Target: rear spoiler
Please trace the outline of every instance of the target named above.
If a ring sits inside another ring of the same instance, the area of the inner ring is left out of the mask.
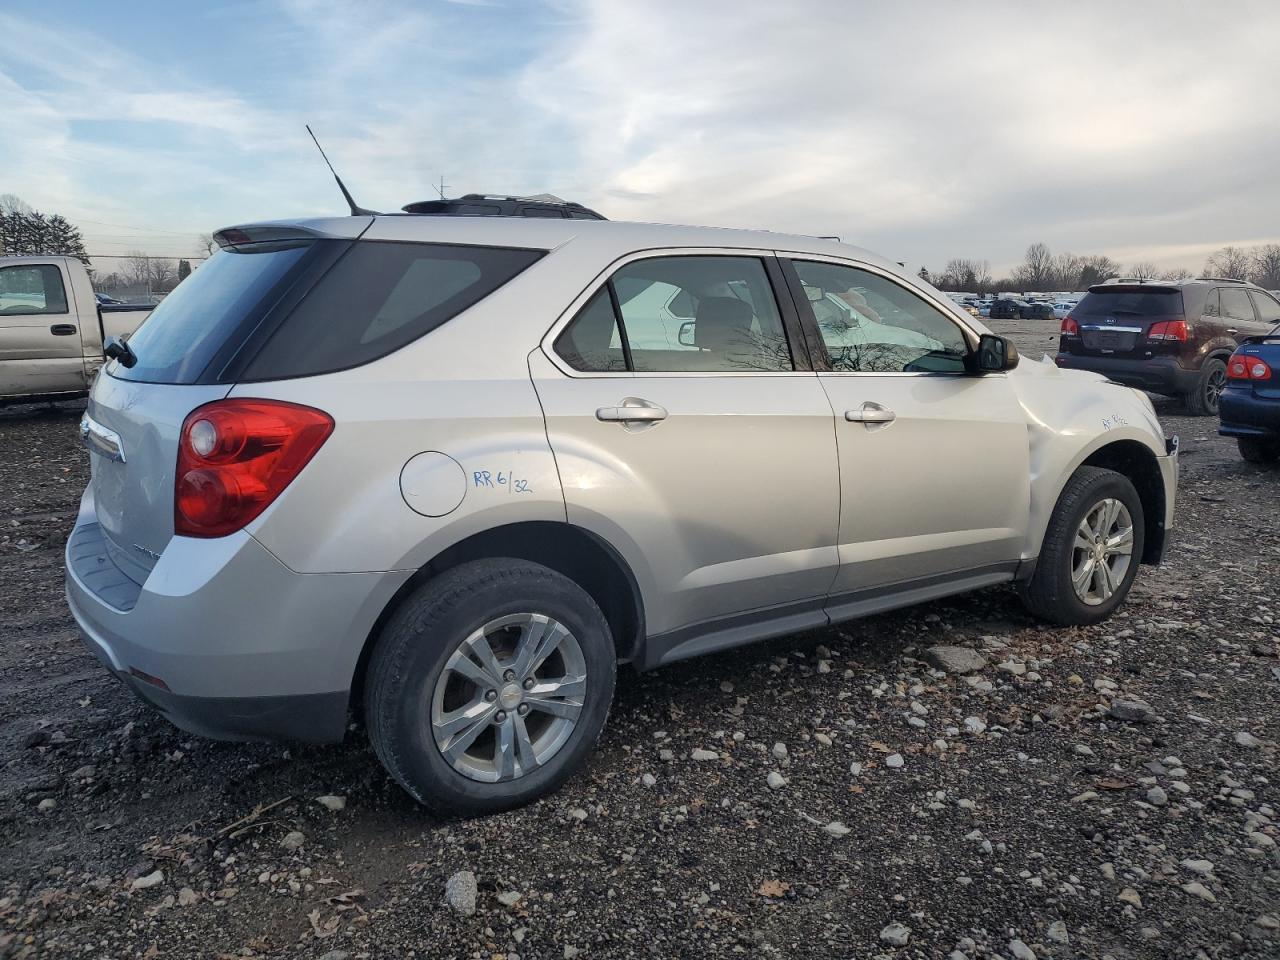
[[[252,244],[321,239],[357,239],[372,225],[374,218],[370,216],[316,219],[300,222],[267,222],[234,226],[220,229],[213,234],[213,239],[221,249],[235,248]]]

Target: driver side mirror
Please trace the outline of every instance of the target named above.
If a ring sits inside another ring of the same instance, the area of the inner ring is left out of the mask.
[[[976,354],[976,366],[979,373],[1008,371],[1017,367],[1020,359],[1017,349],[1013,342],[1005,337],[989,334],[982,334]]]

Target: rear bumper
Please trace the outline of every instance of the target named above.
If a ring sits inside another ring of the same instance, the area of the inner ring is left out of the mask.
[[[299,574],[287,569],[255,539],[242,532],[211,540],[174,537],[142,586],[126,591],[108,554],[94,555],[92,534],[96,521],[91,494],[87,491],[67,551],[67,599],[87,647],[130,689],[181,728],[197,734],[224,739],[294,739],[312,742],[340,741],[345,730],[350,687],[360,653],[376,619],[408,574]]]
[[[1081,355],[1059,352],[1054,362],[1063,369],[1084,370],[1101,374],[1112,380],[1132,387],[1168,395],[1188,394],[1197,385],[1200,375],[1199,371],[1186,369],[1179,365],[1175,358],[1165,356],[1142,360],[1127,359],[1104,356]]]
[[[1240,390],[1229,388],[1220,396],[1220,435],[1264,439],[1280,439],[1280,399],[1258,398],[1250,389]]]

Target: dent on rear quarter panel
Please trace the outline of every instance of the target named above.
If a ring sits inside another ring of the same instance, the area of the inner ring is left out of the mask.
[[[1024,558],[1037,557],[1051,513],[1070,476],[1090,455],[1109,444],[1125,440],[1138,441],[1158,456],[1164,456],[1163,429],[1154,413],[1129,389],[1106,383],[1096,375],[1061,369],[1049,364],[1025,363],[1010,378],[1026,416],[1032,481],[1030,523],[1022,554]]]

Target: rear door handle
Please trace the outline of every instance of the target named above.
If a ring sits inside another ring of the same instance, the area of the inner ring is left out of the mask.
[[[64,323],[59,324],[53,324],[50,328],[50,332],[56,336],[67,336],[77,334],[77,328],[74,324]]]
[[[597,408],[596,419],[605,422],[636,423],[654,423],[667,419],[668,411],[660,405],[638,398],[624,398],[620,406]]]
[[[896,418],[896,414],[891,410],[878,403],[867,401],[858,410],[846,410],[845,419],[852,422],[859,422],[869,424],[885,424],[893,422]]]

